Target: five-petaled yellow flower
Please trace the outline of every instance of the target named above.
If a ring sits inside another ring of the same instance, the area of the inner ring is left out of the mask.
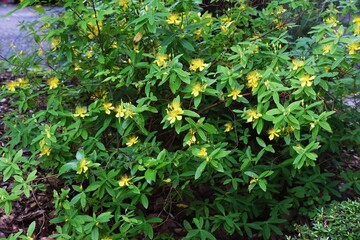
[[[224,124],[225,128],[224,132],[231,132],[229,131],[233,130],[233,124],[230,122]]]
[[[133,135],[131,136],[127,139],[126,145],[129,147],[139,142],[138,137],[139,136]]]
[[[180,19],[179,14],[175,13],[174,14],[170,14],[167,19],[167,23],[169,24],[173,24],[178,25],[181,23],[181,17]]]
[[[198,154],[198,157],[202,158],[207,156],[207,150],[204,146],[203,149],[202,147]]]
[[[122,176],[121,175],[120,181],[118,183],[120,187],[128,186],[132,183],[130,182],[132,178],[130,177],[126,174]]]
[[[305,74],[300,78],[299,78],[301,85],[301,87],[308,86],[309,88],[312,84],[312,82],[315,78],[315,76],[310,76],[309,74]]]
[[[105,109],[105,113],[109,115],[111,112],[111,110],[114,110],[114,106],[113,108],[112,103],[110,103],[106,102],[102,104],[103,108]]]
[[[75,117],[79,117],[83,118],[87,116],[89,116],[89,114],[87,112],[87,107],[76,107],[75,112],[73,115]]]
[[[203,71],[205,67],[207,67],[209,64],[204,63],[204,60],[200,58],[195,58],[197,59],[192,59],[190,62],[190,70],[195,71],[200,70],[198,71]]]
[[[261,74],[256,71],[252,71],[247,74],[246,78],[248,82],[247,83],[247,87],[251,87],[252,88],[252,92],[258,85],[259,81],[262,76]]]
[[[246,115],[248,116],[247,122],[252,122],[256,119],[260,118],[263,115],[260,113],[258,113],[256,109],[250,109],[246,111]]]
[[[292,62],[292,66],[293,64],[292,70],[296,70],[301,67],[304,66],[304,61],[296,59],[293,59]]]
[[[273,137],[279,137],[279,134],[278,134],[280,131],[280,129],[277,130],[277,129],[272,128],[267,131],[267,132],[269,136],[269,139],[272,140],[275,138]]]
[[[200,92],[204,92],[207,86],[208,85],[202,85],[199,83],[197,83],[192,86],[192,90],[191,94],[195,97],[197,97],[198,96]]]
[[[13,92],[14,91],[15,91],[17,86],[19,86],[19,83],[16,81],[9,81],[11,82],[7,82],[6,85],[8,90]]]
[[[158,53],[156,56],[156,60],[154,62],[160,67],[167,67],[167,63],[168,55],[162,53]]]
[[[115,113],[116,111],[116,118],[124,117],[125,115],[125,111],[126,111],[123,106],[124,105],[120,104],[116,106],[114,110]]]
[[[167,119],[172,125],[176,120],[180,120],[182,119],[182,115],[184,112],[181,107],[179,102],[178,102],[175,98],[171,104],[168,104],[167,113],[168,117]]]
[[[226,95],[229,97],[232,97],[233,100],[237,100],[235,99],[240,98],[243,96],[239,93],[241,93],[241,90],[236,88],[237,89],[232,90],[230,94]]]
[[[356,51],[359,50],[360,50],[360,44],[358,43],[351,43],[347,45],[348,50],[349,48],[349,54],[351,54],[349,55],[356,54]]]
[[[49,79],[48,78],[47,82],[49,86],[49,89],[54,89],[58,87],[59,83],[59,79],[57,77],[53,77]]]
[[[79,161],[79,171],[78,169],[77,174],[86,173],[88,169],[88,166],[87,165],[91,162],[86,160],[87,159],[83,159]]]

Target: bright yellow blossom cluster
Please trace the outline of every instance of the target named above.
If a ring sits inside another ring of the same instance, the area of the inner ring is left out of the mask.
[[[155,63],[160,67],[167,67],[167,65],[168,55],[162,53],[158,53],[156,56],[156,60],[153,62]]]
[[[122,104],[118,104],[114,109],[115,114],[116,113],[115,117],[118,118],[122,118],[122,117],[126,119],[129,118],[133,118],[133,117],[135,113],[131,104],[132,103],[120,103]]]
[[[12,92],[16,91],[16,87],[25,88],[29,87],[29,81],[26,79],[22,78],[18,78],[14,81],[10,81],[6,83],[6,86],[8,90]]]
[[[128,9],[129,0],[119,0],[119,4],[124,11]]]
[[[121,177],[118,183],[120,187],[123,187],[128,186],[132,183],[130,182],[132,178],[130,177],[126,174],[122,176]]]
[[[91,162],[86,160],[88,159],[83,158],[83,160],[82,158],[79,162],[79,170],[75,173],[79,174],[86,173],[88,169],[88,166],[87,165]]]
[[[195,83],[192,87],[192,91],[191,94],[195,97],[199,96],[198,95],[206,90],[207,84],[203,85],[199,83]]]
[[[44,133],[43,131],[44,137],[39,143],[40,148],[41,152],[40,153],[40,157],[46,155],[46,156],[50,156],[51,152],[51,148],[48,144],[46,140],[51,138],[51,134],[50,130],[51,128],[50,126],[46,124],[44,128]]]
[[[312,82],[315,78],[315,76],[311,76],[308,74],[304,74],[303,76],[299,78],[301,85],[301,87],[305,87],[306,86],[310,87],[312,84]]]
[[[109,115],[111,112],[111,110],[114,110],[114,105],[113,107],[112,103],[108,102],[104,102],[102,105],[102,106],[104,109],[106,114]]]
[[[126,146],[130,147],[130,146],[134,145],[139,142],[138,137],[139,136],[133,135],[131,136],[127,139]]]
[[[273,137],[279,137],[279,134],[277,134],[281,131],[278,129],[276,129],[272,128],[267,131],[267,132],[269,136],[269,139],[272,140],[275,138]]]
[[[182,115],[184,112],[181,107],[181,106],[180,102],[176,99],[174,99],[172,103],[168,104],[167,110],[166,110],[168,117],[167,119],[170,123],[171,124],[175,123],[176,120],[180,120],[182,119]]]
[[[58,49],[59,49],[60,43],[60,41],[61,43],[60,38],[56,37],[55,38],[54,37],[51,45],[51,49],[54,51]]]
[[[360,44],[357,42],[358,43],[354,42],[356,43],[351,43],[347,45],[348,51],[349,49],[349,54],[351,55],[356,54],[356,51],[360,50]]]
[[[248,116],[247,120],[248,124],[249,122],[253,122],[256,119],[260,118],[263,115],[260,113],[258,113],[256,109],[250,109],[248,110],[244,113]]]
[[[181,23],[181,18],[179,14],[175,13],[171,14],[167,17],[167,23],[169,24],[180,25]]]
[[[204,63],[204,60],[200,58],[195,58],[197,59],[192,59],[190,62],[190,70],[195,71],[200,70],[198,71],[203,71],[205,67],[207,67],[209,64]]]
[[[53,89],[57,88],[59,84],[59,79],[57,77],[53,77],[47,80],[47,85],[48,83],[49,87],[50,90]]]
[[[90,116],[89,115],[87,112],[87,107],[81,107],[79,106],[75,108],[75,113],[73,115],[74,117],[78,117],[85,118],[86,116]]]
[[[339,22],[335,16],[330,16],[326,18],[325,21],[326,24],[330,24],[332,28],[333,27],[336,27]]]
[[[224,124],[225,128],[224,132],[231,132],[229,131],[233,130],[233,124],[230,122]]]
[[[233,98],[231,99],[236,100],[237,98],[241,98],[243,96],[239,93],[241,93],[241,90],[237,88],[233,89],[227,96]]]
[[[247,87],[252,88],[252,91],[254,91],[254,90],[258,85],[259,81],[262,76],[262,75],[255,70],[256,71],[252,71],[248,73],[246,77],[247,81]]]

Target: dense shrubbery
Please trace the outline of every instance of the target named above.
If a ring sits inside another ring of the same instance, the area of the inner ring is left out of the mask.
[[[8,83],[1,96],[11,96],[18,111],[4,117],[9,137],[6,148],[2,149],[0,163],[3,181],[13,178],[15,182],[12,189],[0,191],[1,203],[9,214],[11,210],[11,203],[22,194],[29,196],[31,191],[39,191],[37,172],[48,172],[48,176],[56,175],[64,182],[54,193],[55,217],[51,220],[56,226],[56,239],[126,239],[134,237],[163,238],[178,235],[190,239],[216,239],[245,236],[270,238],[271,234],[283,235],[284,224],[295,215],[313,216],[316,212],[315,206],[321,206],[340,195],[335,175],[320,167],[318,154],[325,143],[325,151],[342,144],[341,140],[332,139],[329,118],[337,115],[332,95],[341,96],[350,87],[359,82],[360,16],[353,15],[359,10],[354,3],[345,0],[315,8],[316,3],[304,1],[271,1],[263,9],[251,5],[251,1],[232,1],[232,7],[217,15],[202,11],[197,1],[130,1],[124,0],[85,1],[69,0],[63,3],[65,11],[59,15],[43,15],[41,30],[29,28],[39,44],[36,54],[22,59],[15,55],[11,60],[26,76]],[[295,24],[305,17],[303,12],[314,13],[314,8],[321,17],[308,34],[301,33],[302,27]],[[45,61],[50,68],[45,79],[24,71]],[[350,21],[344,24],[340,21],[345,14],[349,14]],[[41,47],[47,42],[52,46],[49,52]],[[358,135],[349,140],[356,148]],[[29,0],[23,0],[23,6],[34,3]],[[45,11],[38,5],[37,9],[41,15]],[[360,184],[355,180],[349,187]],[[328,159],[320,159],[323,164]]]
[[[319,210],[315,217],[313,218],[311,226],[305,225],[301,226],[297,226],[297,230],[299,234],[298,239],[360,239],[360,221],[359,217],[360,207],[360,203],[356,201],[344,201],[331,204],[328,209],[323,209]]]

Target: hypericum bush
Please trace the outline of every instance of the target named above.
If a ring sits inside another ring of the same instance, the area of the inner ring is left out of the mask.
[[[353,15],[346,29],[339,20],[340,14],[334,5],[320,13],[324,21],[314,26],[307,37],[295,39],[288,32],[292,18],[292,12],[312,5],[285,0],[270,2],[262,11],[250,6],[249,1],[231,1],[233,6],[218,16],[203,12],[196,1],[168,1],[154,0],[136,1],[120,0],[88,1],[68,0],[63,3],[64,11],[58,15],[42,15],[41,28],[32,32],[40,47],[25,63],[41,63],[45,60],[50,71],[44,78],[27,76],[7,83],[2,96],[11,97],[18,109],[4,118],[9,139],[0,162],[4,180],[15,177],[14,187],[3,193],[0,203],[12,201],[24,191],[34,191],[33,184],[38,170],[59,176],[63,183],[54,193],[55,217],[50,221],[57,225],[55,237],[62,239],[115,239],[173,237],[176,233],[188,239],[215,239],[245,236],[262,236],[267,239],[273,234],[282,235],[280,225],[286,222],[292,210],[297,209],[306,216],[313,205],[327,203],[333,195],[339,196],[333,174],[324,172],[316,165],[321,144],[318,132],[332,130],[327,120],[335,112],[327,108],[327,94],[341,82],[358,76],[360,17]],[[343,14],[351,14],[357,11],[355,3],[344,6],[346,1],[339,1]],[[34,0],[24,0],[20,6],[32,5]],[[52,47],[48,52],[40,46],[46,42]],[[25,158],[22,149],[28,152]]]
[[[360,206],[360,202],[356,201],[349,201],[338,202],[332,203],[327,209],[323,209],[319,210],[315,217],[312,219],[311,226],[305,225],[297,225],[296,227],[298,234],[298,238],[290,238],[293,239],[357,239],[360,237],[360,223],[359,216]]]

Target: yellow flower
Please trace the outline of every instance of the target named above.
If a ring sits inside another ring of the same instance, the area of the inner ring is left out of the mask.
[[[181,120],[182,118],[181,114],[185,113],[184,112],[180,107],[179,109],[167,110],[168,117],[167,120],[172,124],[177,120]]]
[[[13,92],[14,91],[15,91],[17,86],[19,86],[19,83],[15,81],[9,81],[11,82],[7,82],[6,85],[8,90]]]
[[[93,54],[92,53],[91,51],[87,51],[85,55],[87,58],[91,58]]]
[[[293,59],[292,62],[292,66],[293,64],[292,70],[296,70],[301,67],[304,66],[304,61],[296,59]]]
[[[167,23],[169,24],[173,24],[178,25],[181,23],[181,19],[179,18],[179,14],[175,13],[174,14],[170,14],[167,19]]]
[[[331,44],[326,44],[328,45],[324,45],[322,46],[323,54],[326,54],[330,52],[331,48]]]
[[[229,131],[233,130],[233,124],[230,122],[224,124],[225,128],[224,132],[231,132]]]
[[[229,97],[232,97],[233,100],[236,100],[239,96],[239,98],[243,96],[239,93],[241,93],[241,90],[239,89],[235,89],[233,90],[232,90],[230,94],[226,95]]]
[[[52,149],[48,146],[45,146],[41,151],[40,156],[45,156],[43,155],[50,156],[51,150]]]
[[[102,104],[103,108],[105,109],[105,113],[109,115],[111,112],[111,110],[114,110],[114,106],[113,108],[112,103],[110,103],[106,102]]]
[[[112,240],[112,238],[108,237],[103,237],[105,238],[101,238],[101,240]]]
[[[19,87],[23,88],[29,87],[29,80],[22,78],[18,78],[16,81],[18,82],[18,86],[21,86]]]
[[[277,134],[281,131],[279,129],[277,130],[273,128],[272,128],[267,131],[267,132],[269,136],[269,139],[272,140],[273,140],[275,136],[278,137],[279,137],[279,134]]]
[[[129,147],[137,143],[138,143],[138,136],[134,135],[130,137],[127,139],[126,145]]]
[[[356,54],[356,51],[359,50],[360,50],[360,44],[358,43],[350,43],[352,44],[348,44],[347,47],[349,50],[349,54],[351,54],[349,55]]]
[[[83,118],[87,116],[89,116],[89,114],[87,112],[87,107],[76,107],[75,112],[73,115],[75,117],[79,117]]]
[[[338,21],[339,22],[336,18],[335,16],[331,16],[325,19],[326,24],[331,24],[331,27],[333,27],[337,26]]]
[[[125,174],[126,175],[121,176],[120,181],[118,183],[120,187],[128,186],[132,183],[130,181],[132,178]]]
[[[181,107],[180,105],[181,105],[175,98],[171,104],[168,104],[167,113],[168,117],[167,120],[172,124],[177,120],[181,120],[182,118],[181,114],[185,113],[184,112]]]
[[[116,106],[114,110],[115,113],[116,111],[116,118],[124,117],[125,115],[125,111],[126,111],[123,106],[124,105],[120,104]]]
[[[167,62],[166,60],[168,59],[168,55],[160,53],[159,52],[156,56],[156,60],[154,62],[160,67],[167,67]]]
[[[252,88],[252,92],[258,85],[259,81],[262,76],[261,74],[260,74],[256,71],[252,71],[247,74],[246,78],[248,82],[247,83],[247,87],[251,87]]]
[[[258,113],[256,109],[250,109],[246,111],[246,115],[248,116],[247,122],[252,122],[256,119],[260,118],[263,115],[260,113]]]
[[[310,123],[310,129],[311,131],[314,127],[315,129],[315,122],[311,122],[313,123]]]
[[[132,105],[129,103],[127,103],[127,107],[124,109],[125,119],[128,118],[133,118],[133,116],[135,113],[132,108]]]
[[[197,71],[197,70],[201,71],[205,69],[204,68],[208,66],[209,64],[204,63],[204,60],[200,58],[195,58],[197,59],[192,59],[190,63],[190,70]]]
[[[128,6],[129,0],[119,0],[119,4],[122,8],[124,10],[128,9]]]
[[[61,40],[57,37],[55,37],[52,42],[51,47],[51,48],[53,51],[59,49],[60,41]]]
[[[351,21],[356,24],[360,24],[360,16],[355,16],[353,20]]]
[[[203,149],[202,147],[198,154],[198,157],[202,158],[207,156],[207,150],[204,146]]]
[[[91,161],[86,161],[86,159],[83,159],[79,161],[79,171],[78,169],[77,174],[86,173],[87,169],[88,171],[88,166],[87,166],[90,162]]]
[[[306,86],[310,87],[312,84],[312,80],[316,79],[315,78],[315,76],[310,76],[309,74],[305,74],[298,80],[300,80],[301,86],[302,87]]]
[[[100,99],[104,100],[106,97],[108,93],[106,90],[102,89],[103,90],[97,90],[91,93],[91,98],[94,99]]]
[[[204,92],[207,86],[208,85],[202,85],[199,83],[197,83],[192,86],[192,90],[191,94],[195,97],[197,97],[198,96],[200,92]]]
[[[49,79],[48,78],[47,82],[49,86],[49,89],[53,89],[58,87],[59,83],[59,79],[57,77],[53,77]]]

